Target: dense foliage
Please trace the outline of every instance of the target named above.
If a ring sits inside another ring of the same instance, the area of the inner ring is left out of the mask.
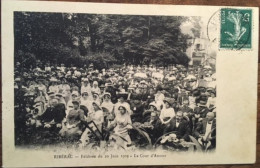
[[[63,63],[67,66],[73,65],[76,66],[81,66],[93,63],[98,68],[107,67],[114,64],[123,64],[146,65],[153,64],[159,66],[164,66],[169,63],[174,64],[179,64],[188,65],[189,59],[185,53],[188,46],[187,40],[191,36],[182,33],[180,27],[183,22],[190,21],[194,24],[192,31],[195,36],[199,36],[200,28],[195,18],[191,18],[176,16],[146,16],[124,15],[105,15],[83,14],[61,13],[47,13],[25,12],[14,12],[15,57],[15,61],[21,62],[24,66],[35,65],[37,59],[44,63],[50,62],[58,64]]]

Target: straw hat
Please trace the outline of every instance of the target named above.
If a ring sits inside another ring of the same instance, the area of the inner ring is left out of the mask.
[[[111,98],[111,94],[109,92],[105,92],[103,95],[103,97],[106,95],[110,97],[108,98]]]

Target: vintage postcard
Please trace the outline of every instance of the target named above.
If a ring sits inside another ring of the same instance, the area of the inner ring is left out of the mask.
[[[259,11],[256,7],[198,6],[152,5],[122,4],[28,1],[3,1],[2,6],[2,115],[3,167],[48,167],[143,165],[187,165],[210,164],[253,164],[256,159],[257,83]]]

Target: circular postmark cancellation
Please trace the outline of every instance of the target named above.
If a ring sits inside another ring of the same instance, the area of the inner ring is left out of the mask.
[[[211,17],[209,19],[207,25],[207,36],[208,40],[212,42],[216,42],[218,38],[218,32],[220,31],[219,26],[220,28],[219,23],[219,16],[220,10],[216,10],[218,11],[215,11]]]
[[[226,8],[222,8],[214,13],[210,18],[208,22],[207,29],[207,34],[208,38],[210,41],[214,41],[219,38],[219,47],[222,49],[238,50],[243,49],[251,49],[252,47],[252,36],[251,38],[252,32],[251,26],[252,24],[252,10],[250,9],[246,9]],[[217,35],[219,31],[220,35]]]

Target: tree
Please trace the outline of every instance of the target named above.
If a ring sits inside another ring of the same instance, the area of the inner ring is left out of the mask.
[[[84,63],[92,63],[97,64],[99,68],[106,67],[110,64],[122,64],[124,63],[137,65],[154,63],[166,66],[166,64],[180,64],[187,65],[189,60],[185,53],[188,46],[187,41],[189,35],[181,34],[180,25],[191,18],[176,16],[147,16],[125,15],[101,15],[87,14],[65,13],[47,13],[25,12],[15,12],[14,16],[15,38],[15,60],[19,60],[21,53],[30,53],[35,55],[35,59],[45,62],[58,63],[64,63],[67,65],[73,62],[74,65],[80,66]],[[192,20],[194,23],[194,32],[197,36],[200,29],[200,24],[196,22],[196,18]],[[18,51],[22,51],[19,55]]]

